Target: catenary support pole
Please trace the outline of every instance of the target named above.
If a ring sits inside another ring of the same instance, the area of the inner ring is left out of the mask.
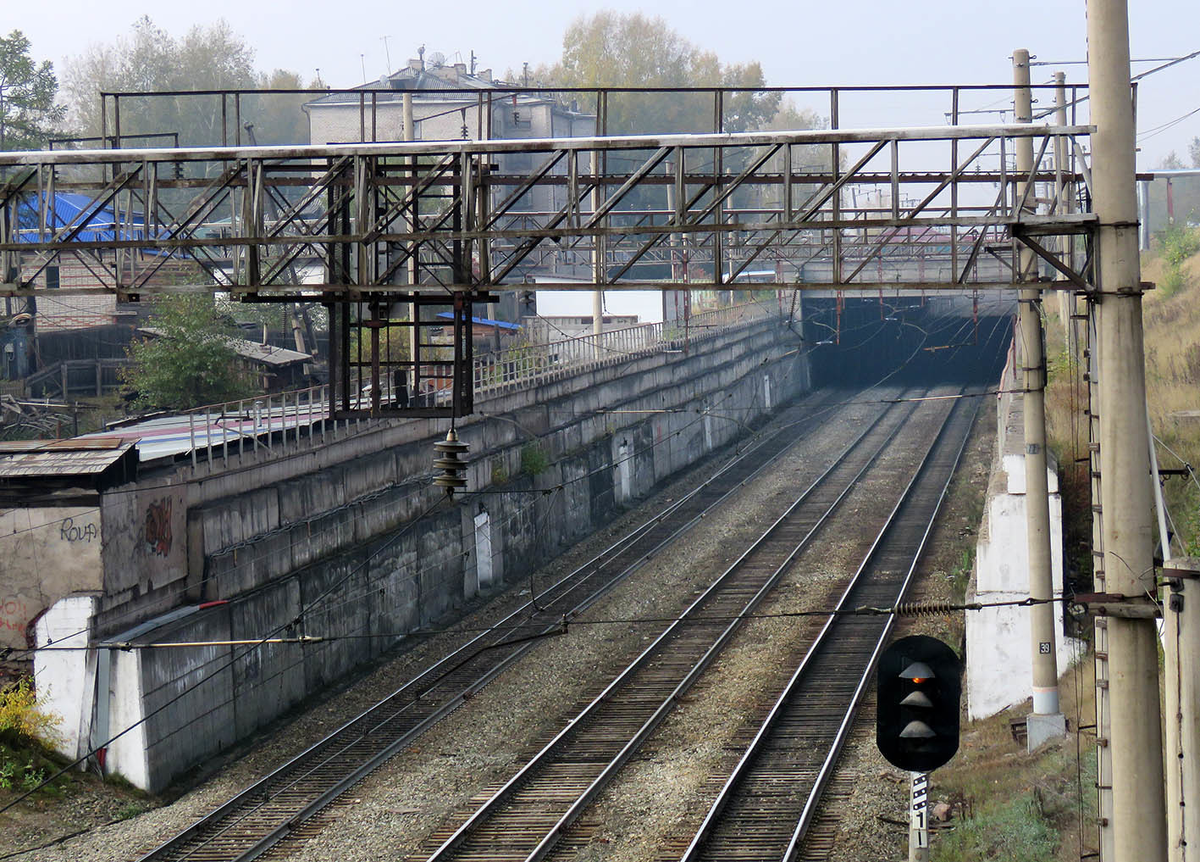
[[[1055,606],[1048,601],[1053,595],[1044,397],[1045,391],[1045,367],[1041,318],[1041,291],[1035,287],[1020,289],[1017,353],[1023,375],[1023,410],[1025,453],[1025,496],[1030,597],[1043,602],[1029,608],[1030,616],[1033,714],[1028,719],[1028,745],[1032,751],[1048,740],[1065,733],[1065,721],[1059,709],[1056,637],[1055,632]],[[1029,51],[1018,48],[1013,55],[1014,85],[1014,120],[1019,123],[1032,121]],[[1029,177],[1034,167],[1032,138],[1021,138],[1015,143],[1017,177]],[[1030,249],[1020,251],[1018,280],[1024,282],[1036,280],[1036,257]],[[1017,184],[1017,200],[1025,202],[1020,216],[1033,215],[1036,195],[1023,178]]]
[[[1128,0],[1091,0],[1087,3],[1089,82],[1091,108],[1094,210],[1098,218],[1097,254],[1100,315],[1100,420],[1105,583],[1108,593],[1142,598],[1156,595],[1148,441],[1145,417],[1145,377],[1135,174],[1135,131],[1130,82]],[[1154,620],[1113,615],[1108,618],[1114,845],[1115,862],[1163,862],[1166,858],[1166,827],[1157,634]]]

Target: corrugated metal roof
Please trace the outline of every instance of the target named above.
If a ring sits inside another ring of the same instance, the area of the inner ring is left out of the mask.
[[[52,441],[9,441],[0,448],[0,479],[24,477],[98,475],[116,463],[134,446],[133,442],[109,437]]]
[[[230,336],[226,341],[231,349],[244,358],[256,362],[279,367],[308,361],[312,358],[309,354],[272,345],[266,345]],[[163,336],[164,330],[151,326],[138,327],[138,332],[144,333],[154,336]]]

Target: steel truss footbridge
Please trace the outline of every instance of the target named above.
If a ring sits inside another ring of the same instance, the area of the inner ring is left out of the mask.
[[[1065,110],[1051,123],[961,125],[956,88],[949,126],[730,132],[688,134],[344,143],[315,146],[222,146],[142,149],[123,147],[0,154],[0,294],[35,299],[53,289],[137,299],[161,291],[220,291],[247,302],[323,302],[330,311],[331,371],[336,409],[344,414],[363,409],[377,415],[459,415],[471,410],[470,360],[472,307],[513,289],[627,290],[981,291],[1016,287],[1023,248],[1039,255],[1041,286],[1090,291],[1094,228],[1087,149],[1091,126],[1067,124]],[[397,374],[445,379],[445,397],[431,404],[394,397]],[[453,341],[435,347],[421,333],[452,319]],[[1032,169],[1017,172],[1013,155],[1023,139],[1033,140]],[[87,271],[87,285],[64,286],[57,275],[65,266]],[[388,335],[393,328],[409,331],[405,348]],[[831,125],[837,126],[838,91],[831,91]],[[602,132],[607,92],[596,93]]]

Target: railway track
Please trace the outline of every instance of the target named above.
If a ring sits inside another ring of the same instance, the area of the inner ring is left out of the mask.
[[[843,452],[836,462],[794,501],[786,512],[581,712],[525,766],[457,827],[448,827],[432,836],[430,862],[454,860],[537,860],[547,857],[567,830],[653,732],[723,648],[741,624],[790,567],[795,558],[916,412],[920,428],[929,430],[925,439],[934,439],[948,411],[940,407],[909,403],[897,404],[868,427]]]
[[[522,656],[541,637],[561,629],[564,621],[583,610],[659,551],[683,535],[706,514],[774,462],[829,415],[829,395],[823,394],[805,399],[785,412],[783,427],[757,441],[700,486],[540,593],[485,632],[466,641],[368,710],[161,845],[139,857],[139,862],[245,862],[255,859],[289,836],[298,835],[311,819]]]
[[[682,862],[750,860],[790,862],[797,858],[862,699],[879,651],[886,645],[895,616],[831,615],[721,790],[682,858]],[[838,609],[893,606],[902,600],[974,421],[978,399],[958,401],[940,435],[940,445],[934,445],[837,605]],[[826,830],[811,837],[814,844],[831,846],[835,833]]]

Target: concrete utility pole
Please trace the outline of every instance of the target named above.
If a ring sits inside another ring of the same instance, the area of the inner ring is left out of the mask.
[[[1146,400],[1135,174],[1135,130],[1131,95],[1127,0],[1088,0],[1088,53],[1091,118],[1096,130],[1092,137],[1092,169],[1094,208],[1099,223],[1097,240],[1099,325],[1100,415],[1105,584],[1107,592],[1128,597],[1108,618],[1114,851],[1116,862],[1163,862],[1167,856],[1157,634],[1154,618],[1136,617],[1137,605],[1156,595],[1148,438],[1145,417]]]
[[[1035,287],[1020,289],[1017,356],[1023,373],[1023,404],[1025,455],[1025,496],[1030,597],[1047,602],[1030,607],[1033,713],[1027,719],[1027,744],[1031,752],[1048,740],[1065,734],[1065,719],[1059,708],[1056,638],[1055,631],[1055,606],[1048,602],[1053,595],[1044,398],[1045,368],[1041,319],[1041,291]],[[1028,49],[1016,49],[1013,56],[1014,84],[1014,120],[1019,123],[1033,121]],[[1016,170],[1019,177],[1029,177],[1034,167],[1033,140],[1027,137],[1016,141]],[[1018,282],[1036,279],[1036,256],[1030,249],[1020,251]],[[1036,193],[1023,178],[1017,185],[1017,198],[1023,202],[1021,215],[1036,211]]]
[[[1170,862],[1192,862],[1200,859],[1200,675],[1195,672],[1195,662],[1200,653],[1200,558],[1191,557],[1165,561],[1162,569],[1170,589],[1164,605],[1165,629],[1164,647],[1166,680],[1166,698],[1167,839]]]

